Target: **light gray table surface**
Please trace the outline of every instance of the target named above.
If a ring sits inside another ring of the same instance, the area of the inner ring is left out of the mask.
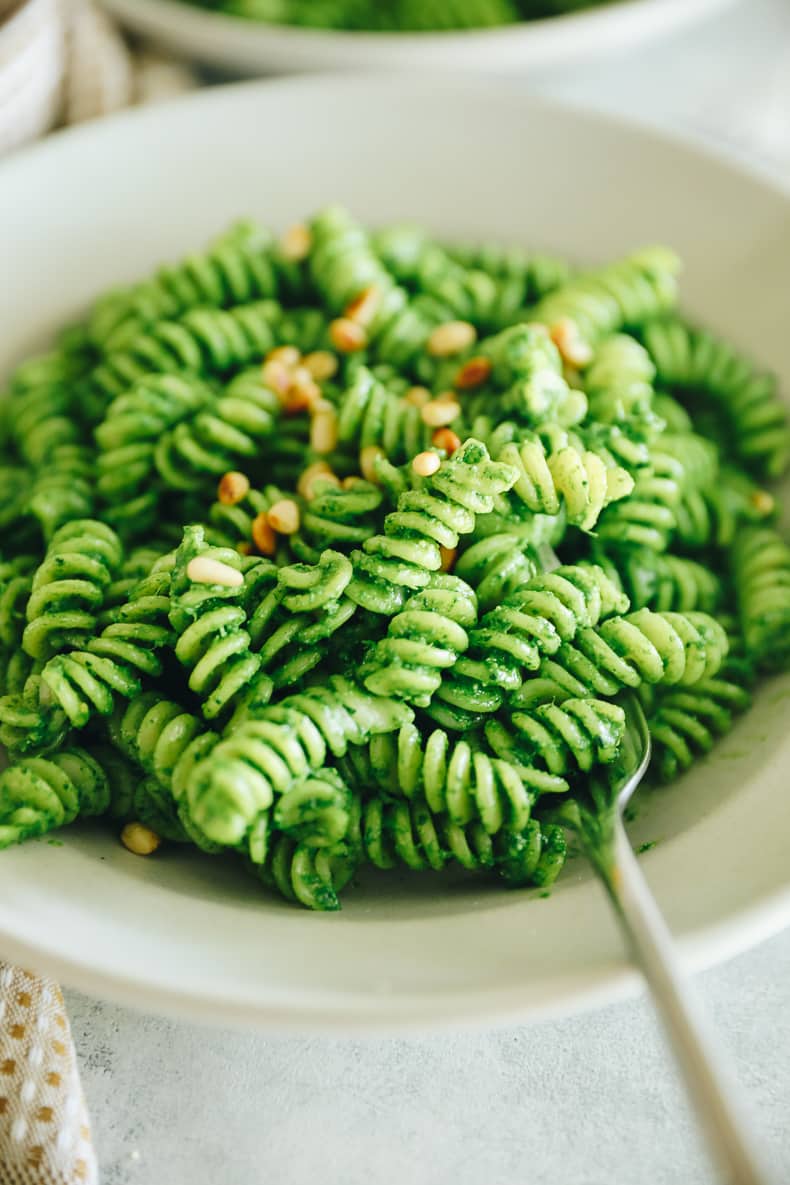
[[[485,1032],[384,1040],[269,1038],[144,1016],[70,992],[68,1001],[106,1185],[345,1185],[709,1185],[715,1181],[699,1146],[689,1112],[647,1002],[641,1000],[556,1022]],[[539,83],[542,91],[717,139],[769,163],[790,177],[790,0],[746,0],[716,20],[645,52],[598,63]],[[790,933],[786,932],[699,978],[698,987],[748,1092],[780,1183],[790,1179]]]

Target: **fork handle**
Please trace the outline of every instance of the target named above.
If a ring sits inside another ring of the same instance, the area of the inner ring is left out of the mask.
[[[642,873],[622,823],[618,817],[613,838],[613,860],[596,864],[622,924],[635,960],[641,967],[652,993],[653,999],[671,1042],[690,1097],[695,1106],[712,1154],[727,1185],[767,1185],[770,1180],[758,1157],[731,1072],[720,1064],[706,1025],[688,987],[682,981],[672,938],[663,917]]]

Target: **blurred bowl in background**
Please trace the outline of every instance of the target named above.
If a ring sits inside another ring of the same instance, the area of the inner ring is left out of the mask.
[[[20,4],[5,4],[0,0],[0,154],[42,134],[50,128],[56,120],[60,106],[65,63],[64,19],[58,0],[25,0]]]
[[[105,5],[129,30],[142,34],[175,53],[215,67],[242,74],[267,74],[356,69],[461,70],[489,73],[517,72],[588,60],[600,54],[653,41],[724,6],[733,0],[615,0],[581,12],[488,29],[430,33],[349,32],[270,25],[195,7],[177,0],[103,0]]]

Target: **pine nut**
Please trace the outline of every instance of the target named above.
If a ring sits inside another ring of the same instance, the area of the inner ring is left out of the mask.
[[[205,555],[201,555],[191,559],[186,568],[187,577],[193,582],[232,588],[241,586],[243,582],[243,576],[241,572],[222,562]]]
[[[371,483],[375,483],[377,479],[376,472],[376,463],[379,458],[385,458],[385,453],[381,448],[375,445],[370,445],[364,447],[360,452],[360,469],[363,477]]]
[[[129,822],[123,827],[120,838],[123,845],[132,853],[141,856],[148,856],[158,849],[161,843],[160,837],[153,830],[138,822]]]
[[[284,345],[273,348],[266,356],[266,361],[280,361],[289,369],[298,365],[301,359],[301,354],[297,347],[290,345]]]
[[[461,441],[458,435],[453,431],[446,427],[442,427],[433,433],[432,439],[432,443],[434,447],[445,450],[449,457],[461,446]]]
[[[263,363],[261,374],[263,383],[282,399],[285,398],[292,381],[291,369],[278,359],[273,359]]]
[[[291,499],[281,499],[272,505],[267,513],[267,521],[271,528],[279,534],[290,535],[298,531],[300,524],[300,514],[298,504]]]
[[[335,477],[327,462],[319,460],[306,467],[299,477],[297,484],[297,492],[303,497],[308,500],[313,497],[313,485],[316,480]]]
[[[458,320],[444,323],[436,327],[429,336],[427,343],[428,354],[438,357],[450,356],[460,352],[473,344],[477,336],[476,328],[470,323]]]
[[[593,352],[589,344],[581,338],[577,325],[569,318],[562,318],[561,320],[550,326],[549,333],[552,340],[557,347],[563,360],[574,367],[584,367],[592,360]]]
[[[284,260],[291,262],[299,262],[305,259],[310,253],[312,242],[311,232],[305,224],[298,223],[287,229],[280,239],[280,252]]]
[[[417,407],[422,407],[430,401],[431,397],[431,393],[426,387],[420,386],[411,386],[405,393],[403,397],[405,401]]]
[[[334,406],[323,399],[314,405],[314,412],[311,423],[310,440],[311,447],[317,454],[329,454],[337,447],[338,439],[338,419]]]
[[[275,556],[276,548],[276,536],[274,530],[268,521],[267,512],[260,512],[252,522],[251,532],[253,541],[260,554],[271,557]]]
[[[451,572],[457,560],[458,552],[458,548],[447,548],[440,545],[441,565],[442,572]]]
[[[428,401],[421,409],[421,417],[424,423],[430,427],[437,428],[448,425],[456,419],[461,411],[460,404],[447,400]]]
[[[440,467],[441,461],[437,454],[433,452],[425,451],[415,456],[412,462],[412,469],[418,475],[424,477],[428,477],[436,473]]]
[[[224,505],[235,505],[245,498],[250,488],[250,483],[245,474],[237,471],[229,471],[223,475],[218,485],[217,496],[219,502]]]
[[[302,364],[316,381],[321,382],[332,378],[337,372],[339,365],[338,359],[332,352],[325,350],[316,350],[303,357]]]
[[[367,344],[367,336],[362,326],[347,318],[337,318],[330,323],[329,332],[331,340],[336,349],[343,353],[352,353],[364,349]]]
[[[758,489],[751,494],[749,500],[750,505],[759,516],[766,516],[772,514],[775,508],[775,500],[771,493],[765,490]]]
[[[455,384],[459,389],[467,390],[475,388],[483,384],[491,374],[492,366],[490,360],[482,355],[478,355],[468,360],[460,369],[455,379]]]
[[[239,554],[243,556],[248,556],[252,554],[252,543],[247,540],[242,540],[236,545],[236,549]]]
[[[370,325],[374,318],[381,301],[381,294],[379,288],[375,285],[371,285],[358,294],[347,306],[344,312],[344,317],[348,318],[360,325],[366,327]]]

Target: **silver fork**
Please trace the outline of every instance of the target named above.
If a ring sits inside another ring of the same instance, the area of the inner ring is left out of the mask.
[[[623,696],[627,724],[622,779],[593,793],[588,804],[571,803],[559,816],[577,832],[582,849],[604,885],[625,936],[633,961],[641,968],[666,1031],[713,1158],[728,1185],[768,1185],[770,1178],[761,1162],[732,1071],[725,1064],[689,986],[683,982],[672,937],[638,863],[624,828],[624,812],[647,771],[651,753],[650,733],[642,707],[633,692]],[[543,570],[555,569],[560,563],[552,548],[544,544],[538,551]]]

